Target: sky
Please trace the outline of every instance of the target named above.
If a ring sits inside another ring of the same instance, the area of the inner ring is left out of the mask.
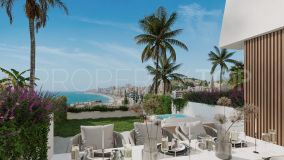
[[[137,86],[145,86],[150,84],[152,78],[145,70],[145,65],[152,65],[152,61],[142,63],[140,57],[144,46],[139,46],[134,42],[134,37],[142,32],[138,25],[138,21],[151,14],[160,6],[165,7],[169,13],[178,12],[178,18],[172,29],[183,29],[183,33],[176,37],[176,38],[184,42],[189,48],[189,52],[176,48],[177,58],[176,63],[183,63],[182,67],[177,71],[187,76],[207,80],[211,79],[210,74],[211,64],[208,60],[208,53],[212,50],[214,45],[218,45],[222,22],[225,0],[79,0],[63,0],[69,9],[69,13],[67,16],[61,9],[50,9],[47,25],[36,34],[36,76],[40,79],[37,83],[38,88],[51,91],[71,91],[95,89],[99,87],[120,86],[127,84],[131,84]],[[28,21],[24,13],[24,1],[16,1],[13,10],[14,23],[10,24],[4,9],[0,9],[0,67],[7,69],[13,68],[21,71],[29,69],[30,59]],[[243,62],[243,51],[236,51],[234,58]],[[218,73],[215,74],[216,79],[218,79]],[[0,74],[0,78],[5,75]]]

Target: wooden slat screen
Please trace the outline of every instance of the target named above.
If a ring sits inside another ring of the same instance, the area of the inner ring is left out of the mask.
[[[261,134],[264,132],[268,132],[269,129],[276,129],[277,133],[277,140],[278,144],[284,146],[284,54],[284,29],[258,37],[245,41],[245,55],[244,60],[246,73],[245,76],[245,103],[253,105],[258,107],[258,116],[256,119],[251,117],[245,122],[245,126],[246,134],[250,136],[254,136],[255,132],[255,128],[257,128],[257,138],[261,139]]]

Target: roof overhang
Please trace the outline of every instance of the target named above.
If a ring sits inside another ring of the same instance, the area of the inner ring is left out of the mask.
[[[236,49],[242,49],[244,45],[244,41],[256,37],[284,28],[284,0],[227,0],[226,2],[224,14],[220,39],[219,45],[221,48]]]

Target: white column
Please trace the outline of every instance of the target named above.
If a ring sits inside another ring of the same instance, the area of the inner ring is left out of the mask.
[[[48,156],[48,160],[51,160],[53,156],[54,152],[54,121],[53,117],[54,117],[52,113],[50,116],[50,129],[48,135],[48,145],[47,143],[48,149],[48,154],[47,152]]]

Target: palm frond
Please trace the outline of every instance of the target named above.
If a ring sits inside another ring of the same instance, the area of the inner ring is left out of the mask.
[[[168,72],[171,73],[172,73],[177,70],[183,65],[181,64],[177,64],[176,66],[173,62],[173,65],[172,63],[170,68],[169,66]]]
[[[220,54],[220,49],[216,46],[214,46],[215,52],[216,50],[215,54],[220,55],[221,53]]]
[[[9,19],[11,25],[13,22],[13,18],[12,11],[14,3],[15,0],[1,0],[0,2],[0,6],[1,8],[5,8],[6,9],[6,13]]]
[[[25,74],[25,73],[30,71],[30,69],[23,71],[19,74],[21,75]]]
[[[231,57],[236,53],[234,52],[230,52],[232,53],[226,53],[224,57],[226,59],[230,58]]]
[[[19,77],[17,76],[21,76],[20,75],[19,71],[15,70],[16,69],[11,69],[12,73],[16,76]]]
[[[170,30],[170,27],[176,22],[177,18],[177,13],[175,12],[173,12],[170,16],[168,20],[165,25],[165,28],[168,30]]]
[[[55,7],[63,9],[66,14],[68,15],[69,13],[68,9],[64,2],[63,2],[60,0],[50,0],[48,1],[53,3],[52,6],[52,7],[56,8]]]
[[[221,49],[221,51],[220,55],[223,57],[224,57],[228,54],[228,50],[226,49]]]
[[[167,18],[167,12],[165,8],[161,6],[161,7],[158,8],[155,14],[155,16],[161,20],[163,23]]]
[[[209,54],[208,54],[211,59],[219,59],[219,57],[215,52],[211,51],[210,52]]]
[[[140,28],[146,33],[151,34],[157,35],[156,31],[157,25],[158,20],[157,19],[154,15],[152,15],[144,17],[144,19],[140,20],[139,23]]]
[[[188,51],[188,49],[186,45],[182,42],[178,40],[174,39],[166,39],[164,40],[173,45],[175,45],[187,51]]]
[[[148,44],[144,49],[142,53],[141,58],[142,63],[148,60],[152,57],[152,53],[153,51],[151,47],[151,44]]]
[[[227,65],[226,64],[222,64],[224,65],[221,65],[221,69],[222,73],[220,74],[224,75],[226,71],[228,71],[229,70]]]
[[[171,38],[177,36],[179,34],[184,30],[182,29],[178,29],[173,31],[167,32],[162,36],[165,38]]]
[[[137,44],[142,44],[153,43],[155,41],[156,37],[154,35],[148,34],[141,34],[135,37],[135,39]]]
[[[16,79],[15,75],[11,72],[5,69],[0,67],[0,70],[4,73],[9,77],[15,79]]]
[[[225,59],[225,62],[228,62],[234,64],[238,64],[239,62],[239,61],[232,59]]]
[[[174,62],[175,60],[176,62],[176,52],[172,45],[167,42],[165,44],[166,48],[170,51],[170,56]]]
[[[2,84],[10,81],[10,79],[8,78],[4,78],[0,80],[0,84]]]
[[[213,74],[214,73],[216,68],[218,65],[217,63],[214,63],[211,69],[210,74]]]
[[[146,65],[146,70],[152,75],[156,75],[156,71],[157,72],[155,68],[149,65],[147,67]]]

